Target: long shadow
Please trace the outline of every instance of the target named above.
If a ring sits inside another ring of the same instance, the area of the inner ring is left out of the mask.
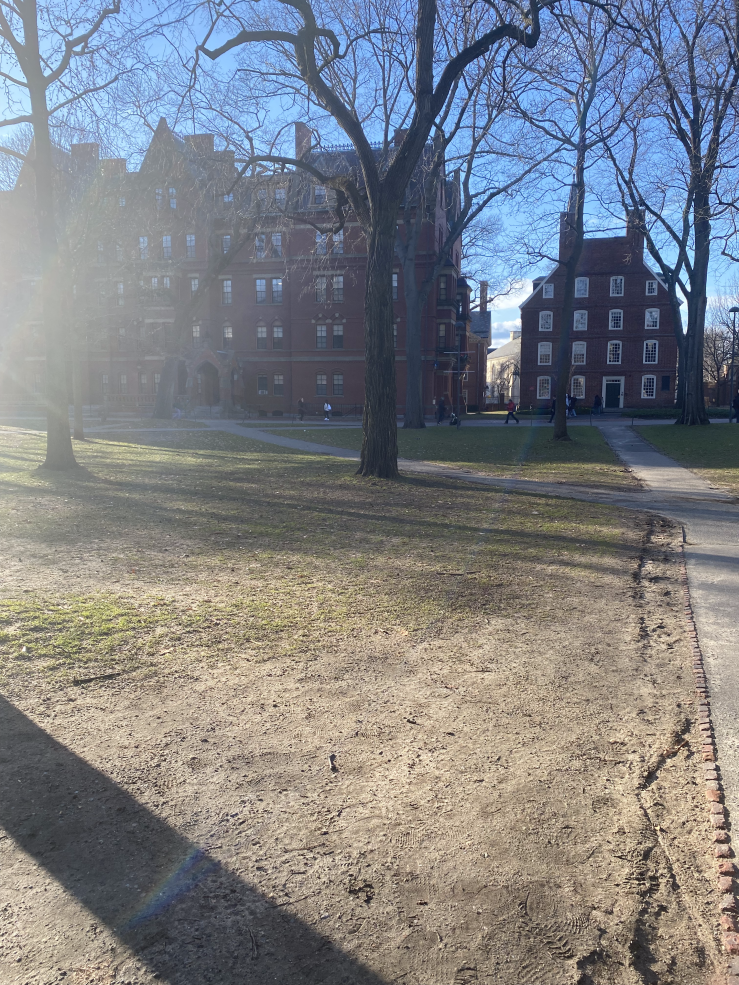
[[[383,980],[333,946],[326,937],[273,903],[139,803],[112,780],[58,742],[5,699],[0,697],[0,823],[18,844],[83,905],[117,934],[160,979],[174,985],[268,985],[383,985]]]

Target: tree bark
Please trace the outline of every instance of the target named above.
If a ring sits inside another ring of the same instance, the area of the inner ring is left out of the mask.
[[[46,359],[47,450],[43,468],[61,471],[77,467],[72,445],[69,423],[69,406],[66,372],[69,343],[66,321],[59,315],[60,301],[63,295],[54,211],[54,172],[46,95],[42,84],[37,83],[29,85],[33,120],[35,157],[33,164],[35,179],[35,199],[41,263],[42,285],[42,304]]]
[[[364,312],[365,330],[365,398],[363,416],[363,436],[360,464],[357,475],[394,479],[398,477],[397,448],[396,374],[393,338],[392,275],[397,216],[397,204],[392,200],[382,203],[367,240],[367,273]]]
[[[73,436],[74,440],[85,440],[83,418],[83,368],[81,355],[79,351],[75,351],[72,368],[73,378],[73,392],[74,414]]]
[[[557,376],[556,403],[553,440],[571,440],[567,428],[567,413],[566,398],[570,376],[571,363],[570,348],[570,328],[574,313],[575,280],[584,245],[584,143],[581,139],[582,151],[578,150],[578,162],[576,172],[576,199],[575,212],[572,218],[574,237],[571,252],[565,262],[566,273],[557,360]]]
[[[422,306],[416,281],[415,250],[413,256],[405,261],[403,265],[404,294],[406,305],[406,399],[403,429],[419,429],[425,427],[423,395],[421,315]]]
[[[689,426],[710,424],[705,407],[703,365],[705,318],[707,302],[707,280],[710,255],[711,227],[709,218],[710,204],[708,195],[704,193],[694,198],[694,250],[693,267],[690,278],[691,288],[687,301],[688,319],[683,362],[685,382],[681,412],[676,423]]]
[[[178,370],[179,357],[174,355],[167,355],[165,358],[156,395],[155,405],[152,418],[170,420],[173,416],[174,386]]]

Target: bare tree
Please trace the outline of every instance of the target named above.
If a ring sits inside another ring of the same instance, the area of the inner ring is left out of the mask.
[[[0,7],[0,77],[4,83],[8,109],[0,122],[0,129],[26,124],[33,128],[33,145],[27,156],[13,146],[12,141],[0,143],[0,151],[17,160],[27,160],[35,175],[35,204],[42,277],[42,304],[46,349],[47,371],[46,377],[47,435],[45,469],[64,470],[76,467],[69,427],[66,373],[68,343],[64,319],[59,317],[59,303],[63,292],[55,207],[56,179],[50,121],[55,116],[101,92],[118,78],[118,71],[110,62],[117,55],[111,22],[120,12],[120,0],[114,0],[108,7],[87,2],[47,4],[40,10],[35,0],[2,0]]]
[[[609,140],[609,155],[618,180],[624,206],[645,213],[642,228],[648,249],[668,289],[679,352],[679,403],[682,409],[677,423],[692,425],[708,423],[703,394],[703,363],[708,271],[713,241],[727,233],[720,226],[733,213],[736,196],[732,187],[737,161],[737,128],[736,101],[739,78],[739,7],[721,2],[707,6],[698,0],[664,3],[660,0],[640,0],[626,4],[620,11],[626,23],[623,33],[632,43],[631,77],[635,85],[642,84],[645,95],[643,110],[626,119],[620,135]],[[687,325],[683,332],[679,295],[687,301]]]
[[[437,120],[442,116],[465,70],[501,41],[533,48],[540,37],[540,1],[533,0],[526,11],[510,0],[490,0],[475,23],[476,32],[455,56],[438,61],[440,32],[458,23],[466,37],[465,21],[472,18],[472,7],[460,11],[451,5],[440,10],[436,0],[419,0],[414,10],[392,3],[355,8],[313,4],[306,0],[273,0],[267,3],[236,3],[224,8],[214,4],[212,25],[200,50],[213,60],[244,45],[255,60],[244,63],[251,79],[274,95],[291,95],[304,106],[315,107],[344,132],[356,151],[357,167],[324,175],[305,158],[297,159],[274,153],[255,156],[254,160],[302,170],[336,192],[337,229],[351,209],[364,231],[368,255],[365,300],[365,397],[360,475],[393,478],[397,476],[396,395],[391,281],[398,215],[409,184]],[[363,72],[372,47],[380,50],[380,74]],[[217,47],[208,47],[212,38],[237,29],[237,33]],[[393,145],[394,130],[406,130],[397,147]],[[381,138],[380,148],[372,146],[373,135]]]

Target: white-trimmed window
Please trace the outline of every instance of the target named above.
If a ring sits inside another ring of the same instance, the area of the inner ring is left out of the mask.
[[[257,383],[258,395],[268,395],[268,375],[258,375],[257,379]]]
[[[332,298],[334,302],[344,302],[344,280],[343,275],[334,275],[332,279]]]
[[[282,237],[281,233],[272,233],[271,237],[272,249],[272,257],[282,257]]]
[[[256,278],[255,282],[256,298],[256,304],[266,304],[266,279],[260,278]]]
[[[283,282],[282,278],[273,278],[272,281],[271,288],[272,304],[282,304],[283,298]]]
[[[551,378],[547,376],[537,377],[537,399],[550,399],[551,393]]]
[[[589,296],[589,278],[585,277],[577,277],[575,283],[575,297],[580,298],[584,298]]]
[[[199,324],[194,324],[192,327],[192,336],[194,340],[200,338],[201,332],[201,328]]]
[[[224,305],[231,305],[232,301],[232,281],[229,279],[225,279],[221,282],[222,286],[222,292],[221,303]]]
[[[658,360],[658,342],[655,340],[648,340],[644,342],[643,362],[646,364],[657,364]]]
[[[615,297],[620,297],[624,295],[624,276],[615,276],[610,278],[610,296]]]
[[[552,361],[552,342],[542,342],[538,344],[538,365],[545,366],[551,365]]]
[[[256,331],[257,349],[267,349],[267,329],[265,325],[258,325]]]
[[[574,376],[571,378],[570,391],[571,395],[579,399],[584,399],[585,395],[585,376]]]
[[[273,349],[283,349],[283,326],[280,324],[275,324],[273,327]]]
[[[620,365],[622,356],[622,343],[619,341],[609,341],[607,352],[607,363],[611,365]]]
[[[316,325],[316,349],[327,349],[327,325]]]
[[[333,324],[333,349],[343,349],[344,337],[344,326],[341,324]]]
[[[645,313],[645,330],[655,330],[659,329],[659,323],[660,309],[647,309]]]
[[[258,234],[255,238],[255,256],[260,259],[265,257],[266,245],[266,238],[264,234]]]
[[[327,196],[326,191],[326,186],[318,184],[314,186],[314,205],[325,205]]]
[[[323,373],[317,373],[316,376],[316,395],[327,395],[327,374]]]
[[[316,254],[321,255],[327,255],[327,234],[323,233],[317,231],[315,234]]]
[[[544,283],[542,290],[542,297],[546,299],[550,299],[554,297],[554,283]]]
[[[572,351],[572,365],[585,365],[586,361],[586,351],[587,343],[583,341],[573,342]]]
[[[657,284],[657,280],[651,279],[646,280],[646,296],[656,296],[658,292]]]
[[[186,257],[189,259],[194,259],[196,256],[196,242],[194,234],[186,234]]]
[[[623,330],[623,311],[619,309],[612,309],[609,313],[609,330]]]
[[[144,260],[148,259],[148,237],[144,236],[139,236],[139,249],[140,259]]]
[[[549,332],[553,330],[553,311],[539,311],[539,331],[547,331]]]
[[[168,259],[172,257],[171,235],[166,235],[162,237],[162,256],[164,259]]]
[[[656,396],[656,376],[652,375],[646,375],[642,377],[642,392],[641,394],[643,399],[654,399]]]
[[[223,329],[223,337],[224,347],[227,348],[232,345],[233,335],[233,327],[229,324],[224,324]]]
[[[284,374],[274,374],[273,379],[273,395],[283,395],[284,391]]]
[[[344,392],[344,380],[343,373],[334,372],[332,376],[332,394],[335,396],[343,396]]]
[[[587,310],[579,310],[574,312],[574,323],[573,325],[574,331],[583,331],[587,330],[588,314]]]

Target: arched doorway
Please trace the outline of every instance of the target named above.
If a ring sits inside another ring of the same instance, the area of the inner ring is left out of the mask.
[[[220,395],[219,374],[217,368],[211,363],[204,361],[197,370],[195,383],[196,389],[195,403],[199,405],[212,406],[220,404]]]

